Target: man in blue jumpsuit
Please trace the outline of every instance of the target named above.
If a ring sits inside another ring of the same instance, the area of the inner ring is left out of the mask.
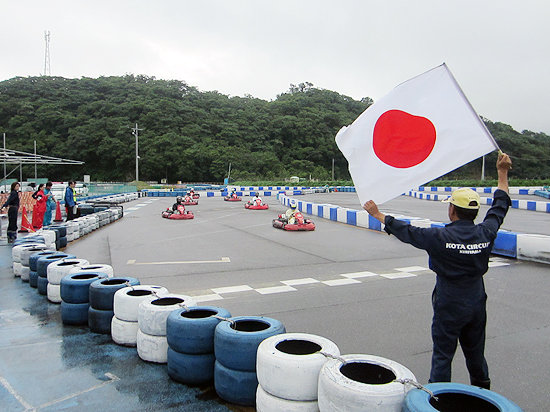
[[[508,193],[508,171],[511,167],[511,161],[508,155],[500,153],[497,161],[498,181],[498,189],[494,193],[492,206],[487,213],[482,223],[475,225],[474,221],[480,207],[480,196],[471,189],[457,189],[446,201],[450,203],[448,213],[451,223],[442,228],[419,228],[380,213],[376,204],[372,200],[365,203],[364,208],[367,212],[385,225],[385,231],[401,240],[427,252],[429,256],[429,267],[437,274],[436,283],[432,297],[433,310],[432,329],[433,351],[429,382],[451,382],[451,363],[459,341],[465,357],[471,383],[490,390],[490,381],[487,363],[484,355],[486,320],[486,296],[483,278],[488,269],[489,258],[495,238],[511,203]]]

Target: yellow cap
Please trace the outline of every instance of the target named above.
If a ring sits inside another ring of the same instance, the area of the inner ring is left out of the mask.
[[[442,201],[444,202],[448,202],[458,207],[466,209],[480,209],[480,196],[473,190],[469,188],[461,188],[454,191],[449,198]]]

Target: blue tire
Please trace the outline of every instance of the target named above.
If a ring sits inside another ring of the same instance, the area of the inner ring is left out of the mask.
[[[63,324],[72,325],[88,325],[88,313],[89,303],[84,303],[74,304],[61,301],[61,315]]]
[[[110,310],[101,310],[95,309],[90,306],[88,310],[88,323],[91,332],[102,334],[111,334],[111,325],[112,319],[114,315],[114,311]]]
[[[104,273],[98,272],[78,272],[67,275],[61,279],[60,286],[60,292],[62,301],[75,304],[89,303],[89,288],[90,284],[99,279],[107,277]]]
[[[42,277],[38,276],[37,281],[37,285],[38,293],[41,295],[47,295],[47,288],[48,282],[47,278]]]
[[[280,321],[271,318],[254,316],[243,316],[231,318],[232,322],[224,321],[220,323],[216,326],[214,338],[214,348],[217,361],[227,368],[239,371],[255,371],[257,350],[260,343],[265,339],[271,336],[283,333],[286,331],[283,325]]]
[[[71,258],[72,259],[77,257],[75,256],[60,252],[56,252],[56,253],[49,255],[44,256],[38,259],[37,264],[37,272],[40,277],[47,277],[47,269],[48,265],[55,261],[67,258]]]
[[[29,243],[45,243],[45,241],[44,237],[40,236],[26,236],[26,237],[19,239],[15,240],[13,244],[13,247]]]
[[[57,253],[58,252],[46,250],[48,251],[43,251],[32,254],[29,258],[29,266],[31,271],[37,272],[37,262],[39,258]]]
[[[35,288],[37,288],[37,283],[38,275],[36,271],[32,271],[32,269],[29,273],[29,286]]]
[[[255,401],[258,382],[257,377],[255,372],[234,370],[226,367],[221,364],[216,360],[214,370],[214,384],[217,394],[223,399],[231,403],[240,405],[251,406],[255,405]]]
[[[66,237],[67,231],[67,230],[66,226],[60,225],[52,225],[47,228],[50,230],[54,230],[56,233],[56,240],[59,240],[59,238],[64,237]]]
[[[170,313],[167,319],[166,328],[166,332],[168,344],[174,351],[189,354],[203,354],[214,353],[214,334],[216,326],[222,321],[212,316],[218,316],[226,318],[230,318],[231,314],[225,309],[209,306],[191,307],[187,309],[178,309]]]
[[[89,300],[91,307],[98,310],[111,311],[113,310],[114,295],[118,290],[130,285],[135,286],[141,284],[138,279],[131,277],[115,277],[111,278],[99,279],[91,283],[89,287]]]
[[[438,400],[432,399],[428,393],[419,389],[413,389],[406,395],[403,412],[429,412],[462,410],[476,412],[524,412],[521,408],[514,403],[498,393],[494,392],[474,386],[456,383],[433,383],[425,386],[425,388],[431,391]]]
[[[56,248],[59,250],[67,246],[68,241],[66,236],[60,238],[56,242]]]
[[[186,354],[177,352],[170,348],[168,348],[167,357],[167,370],[170,377],[176,381],[188,384],[199,384],[213,381],[214,377],[214,369],[215,357],[213,353],[203,354]]]

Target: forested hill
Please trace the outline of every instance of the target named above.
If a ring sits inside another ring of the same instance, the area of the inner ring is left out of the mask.
[[[292,86],[271,102],[249,96],[232,97],[213,91],[205,92],[178,80],[158,80],[152,77],[127,75],[119,77],[68,79],[57,77],[17,77],[0,83],[0,133],[6,133],[6,148],[33,153],[35,140],[38,154],[84,161],[84,166],[40,166],[39,175],[62,181],[90,174],[93,180],[130,181],[135,179],[135,138],[131,129],[138,122],[139,130],[140,180],[155,181],[165,178],[170,182],[183,181],[222,182],[231,162],[233,178],[245,180],[279,180],[293,175],[324,180],[331,180],[333,159],[336,180],[348,179],[347,163],[336,146],[334,138],[340,128],[353,122],[373,101],[369,97],[358,101],[333,91],[315,88],[310,82]],[[544,134],[525,131],[517,133],[509,125],[484,121],[504,151],[514,156],[514,176],[521,178],[550,178],[550,137]],[[481,162],[475,162],[453,173],[466,177],[477,173]],[[34,165],[24,172],[34,175]],[[488,176],[495,168],[487,168]]]

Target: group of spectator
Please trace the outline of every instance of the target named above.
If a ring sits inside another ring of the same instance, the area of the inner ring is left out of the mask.
[[[31,197],[36,200],[33,210],[31,226],[36,230],[41,229],[42,227],[51,225],[53,214],[57,206],[57,202],[52,192],[52,182],[47,182],[46,184],[40,183]],[[7,231],[8,243],[12,243],[17,237],[17,221],[20,202],[19,193],[20,186],[19,182],[12,182],[10,190],[10,195],[6,201],[2,206],[2,210],[7,208],[8,220],[8,226]],[[64,199],[67,215],[66,221],[74,219],[76,212],[76,202],[75,181],[70,181],[65,191]]]

